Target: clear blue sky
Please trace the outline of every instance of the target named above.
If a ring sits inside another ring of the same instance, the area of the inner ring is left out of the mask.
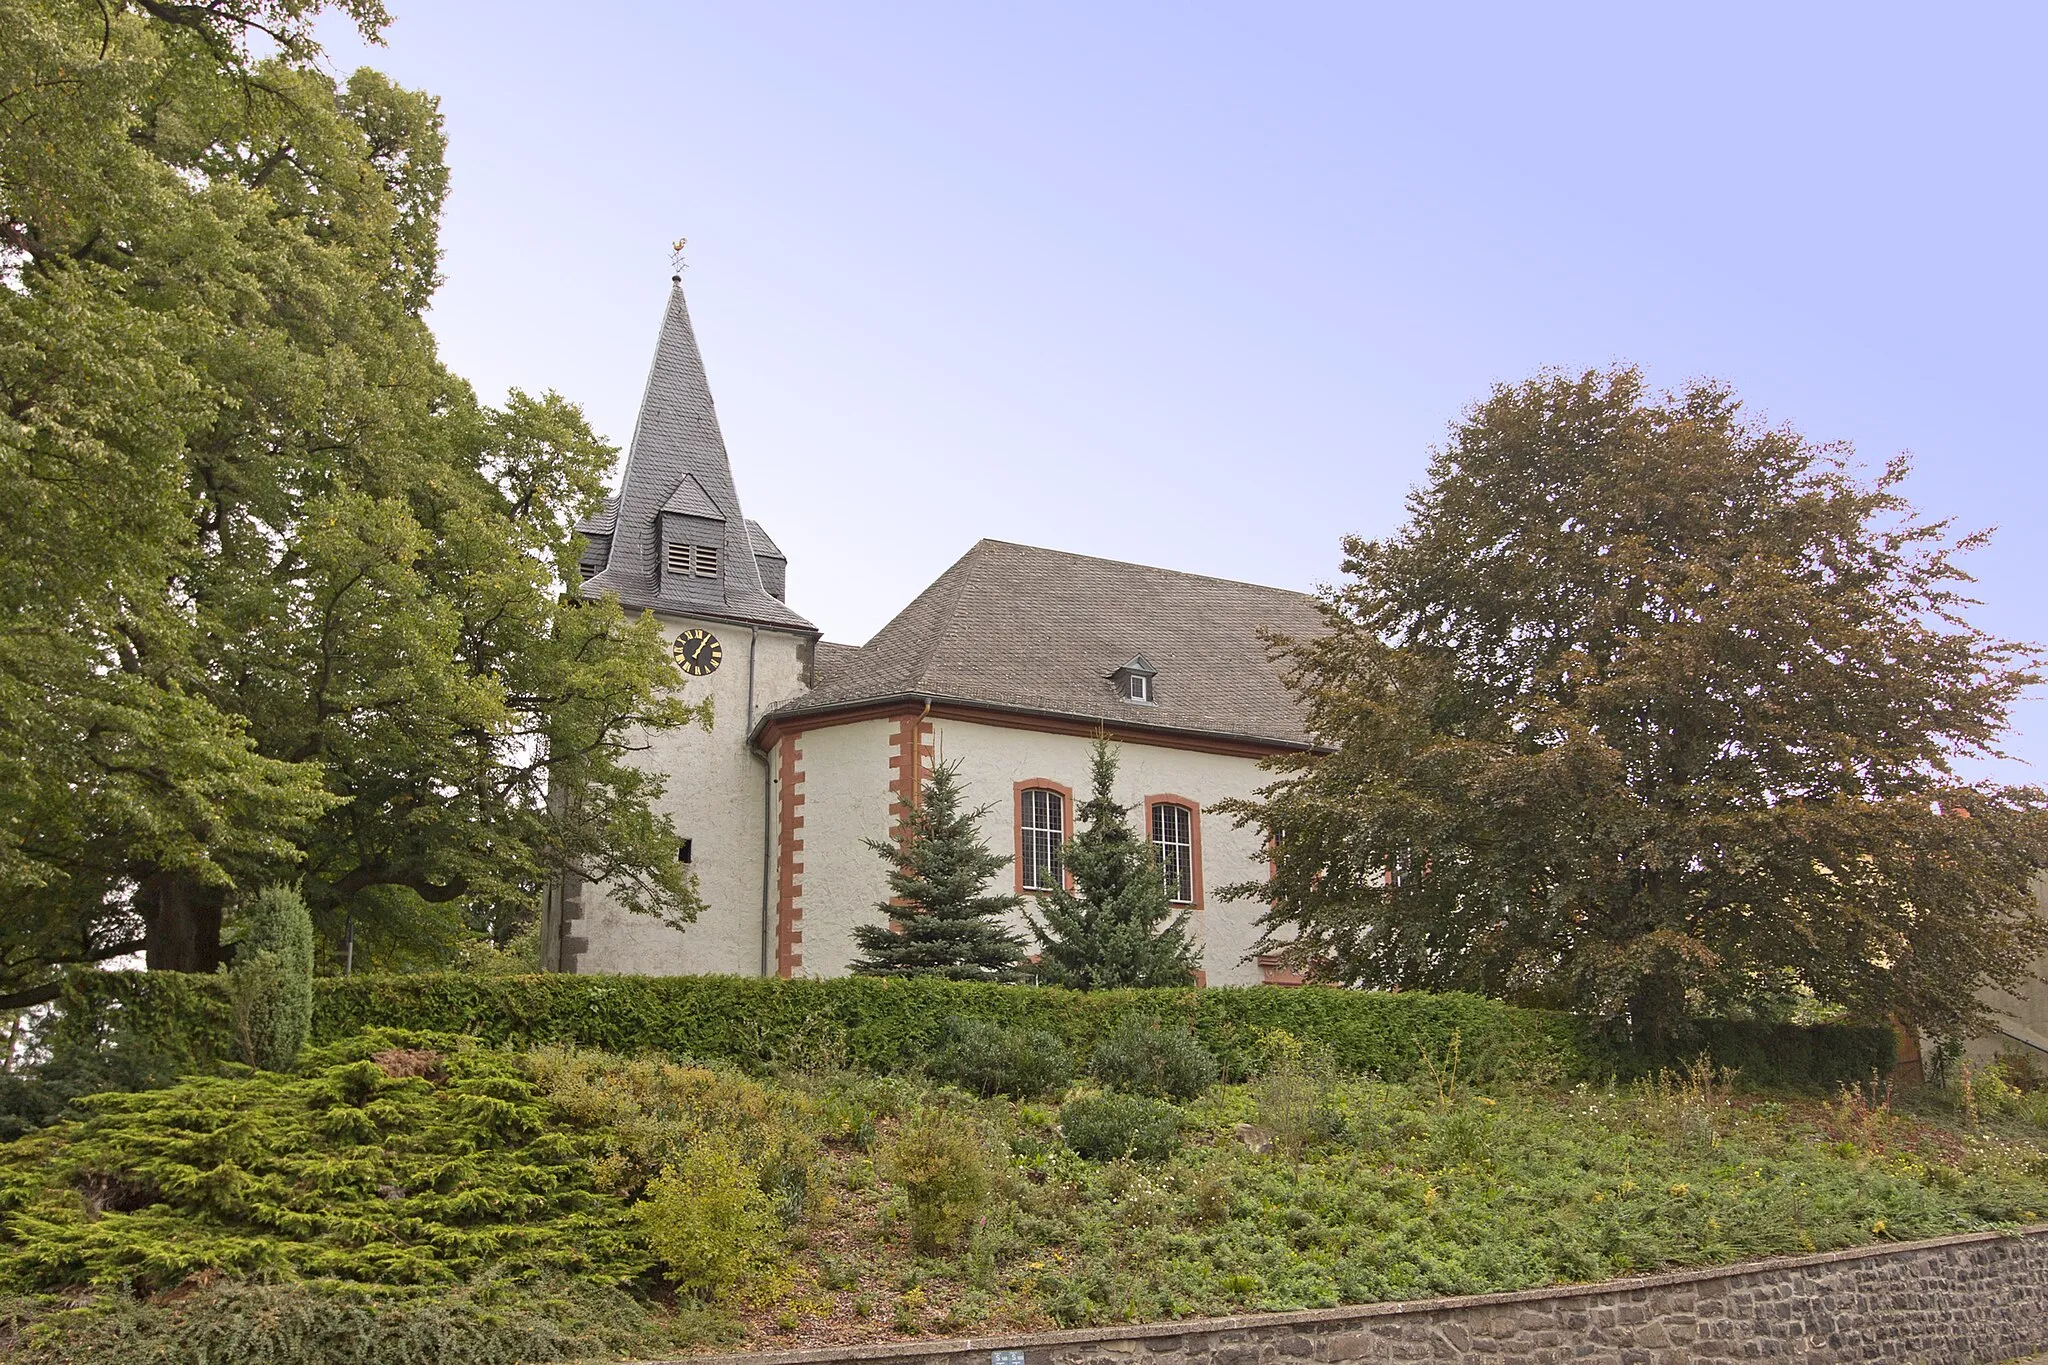
[[[1334,575],[1340,534],[1390,532],[1446,423],[1491,386],[1548,367],[1637,362],[1661,385],[1709,375],[1730,382],[1758,415],[1855,446],[1867,462],[1912,451],[1920,506],[2003,534],[1975,560],[1984,625],[2027,640],[2048,637],[2041,408],[2048,288],[2043,226],[2048,7],[1032,4],[554,4],[392,0],[397,20],[380,51],[329,33],[337,71],[366,61],[443,98],[453,169],[443,289],[432,315],[448,361],[494,399],[510,385],[563,391],[616,443],[628,437],[667,285],[669,241],[690,238],[686,283],[743,500],[790,554],[791,601],[838,640],[860,641],[983,535],[1305,589]],[[2048,785],[2048,702],[2022,709],[2013,777]]]

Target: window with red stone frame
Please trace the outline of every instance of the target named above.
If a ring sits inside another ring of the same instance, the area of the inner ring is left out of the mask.
[[[1148,797],[1145,801],[1146,830],[1162,872],[1169,901],[1176,905],[1195,906],[1202,902],[1202,883],[1200,853],[1200,808],[1198,803],[1180,796],[1162,794]]]
[[[1073,807],[1071,787],[1044,779],[1031,779],[1014,784],[1014,827],[1016,834],[1016,888],[1019,894],[1048,891],[1070,884],[1064,861],[1064,843],[1070,838]]]

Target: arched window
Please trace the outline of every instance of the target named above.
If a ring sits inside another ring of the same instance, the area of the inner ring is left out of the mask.
[[[1062,849],[1066,838],[1068,797],[1066,789],[1047,784],[1019,784],[1017,794],[1018,826],[1018,884],[1021,891],[1050,891],[1063,885]]]
[[[1195,806],[1178,798],[1156,797],[1147,800],[1151,840],[1162,874],[1169,900],[1176,904],[1191,905],[1196,902],[1199,883],[1199,853],[1198,818]]]

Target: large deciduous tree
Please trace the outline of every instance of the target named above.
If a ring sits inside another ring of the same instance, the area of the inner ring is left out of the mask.
[[[1266,900],[1267,944],[1342,981],[1396,988],[1458,989],[1575,1007],[1654,1043],[1669,1043],[1686,1015],[1744,1009],[1789,993],[1946,1033],[1977,1018],[1980,988],[2019,983],[2045,939],[2030,884],[2048,853],[2042,793],[1959,776],[1957,762],[1996,754],[2014,698],[2038,680],[2039,654],[1971,626],[1960,554],[1984,541],[1920,517],[1902,497],[1903,460],[1866,478],[1838,451],[1744,421],[1731,393],[1708,383],[1656,400],[1630,368],[1503,386],[1455,426],[1393,538],[1345,542],[1345,581],[1324,598],[1329,634],[1284,645],[1314,733],[1332,752],[1283,760],[1280,780],[1231,810],[1264,831],[1274,852],[1272,882],[1237,890]]]
[[[636,907],[685,921],[697,905],[667,825],[648,805],[659,786],[625,762],[636,735],[693,718],[664,687],[671,677],[652,621],[628,621],[614,604],[570,605],[561,587],[575,572],[574,522],[596,503],[613,452],[553,393],[488,407],[440,364],[422,313],[438,281],[438,219],[447,181],[437,103],[365,69],[339,84],[317,67],[312,0],[227,0],[202,7],[141,0],[23,0],[0,7],[0,696],[0,999],[46,995],[59,966],[146,948],[150,965],[204,971],[219,961],[220,909],[231,887],[299,879],[327,937],[355,923],[371,961],[433,958],[473,924],[508,933],[559,868],[608,878]],[[331,3],[373,37],[385,19],[376,0]]]

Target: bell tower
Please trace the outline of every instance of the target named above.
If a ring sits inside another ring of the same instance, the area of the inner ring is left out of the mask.
[[[615,905],[601,882],[572,872],[550,891],[543,926],[544,967],[564,971],[767,974],[774,966],[769,764],[747,742],[759,715],[808,688],[819,629],[784,603],[788,560],[767,533],[744,516],[678,272],[674,277],[617,495],[577,529],[585,536],[583,596],[616,598],[627,610],[654,614],[678,662],[677,686],[692,702],[711,701],[713,725],[650,735],[638,762],[666,783],[656,808],[674,821],[680,838],[676,856],[690,866],[706,908],[694,924],[680,932]]]

